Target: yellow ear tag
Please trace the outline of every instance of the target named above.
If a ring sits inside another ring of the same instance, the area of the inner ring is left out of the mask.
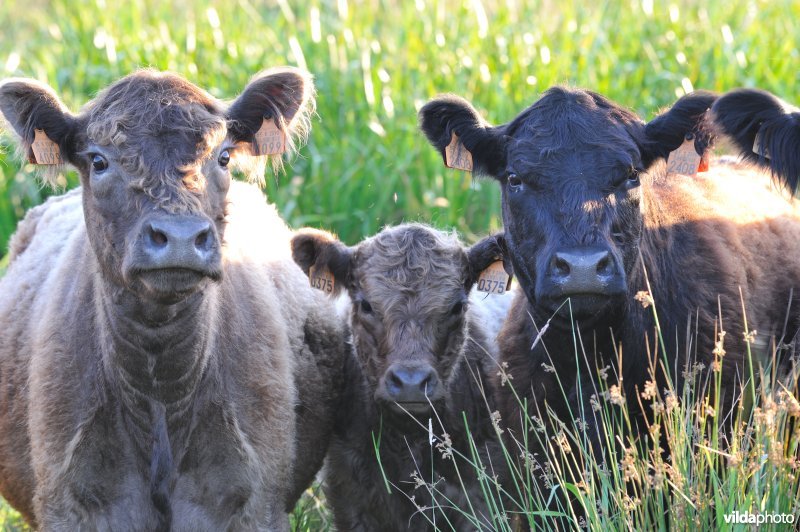
[[[455,132],[453,131],[450,144],[445,149],[446,166],[450,168],[463,170],[471,172],[473,169],[473,162],[472,155],[459,140]]]
[[[59,146],[49,138],[43,130],[39,129],[35,129],[35,138],[31,145],[33,157],[28,160],[34,164],[47,165],[54,165],[63,164],[63,160],[61,156]]]
[[[476,288],[478,291],[493,294],[502,294],[510,288],[511,279],[503,267],[503,262],[499,260],[494,262],[481,272],[477,282]]]
[[[692,177],[696,177],[702,157],[696,151],[694,145],[694,136],[690,134],[678,148],[670,153],[668,157],[667,170],[667,174],[680,174]]]
[[[334,278],[328,267],[317,268],[316,266],[311,266],[309,270],[309,278],[311,286],[329,294],[333,293],[334,287]]]
[[[286,139],[284,131],[278,127],[273,119],[264,118],[260,129],[256,132],[253,144],[254,153],[258,156],[269,155],[278,155],[284,153],[286,149]]]

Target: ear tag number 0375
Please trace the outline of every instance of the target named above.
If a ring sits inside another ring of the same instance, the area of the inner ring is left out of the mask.
[[[335,282],[332,274],[327,267],[318,268],[312,265],[309,271],[309,278],[311,286],[329,294],[333,293]]]
[[[496,261],[482,271],[478,279],[476,287],[478,291],[493,294],[502,294],[510,288],[510,277],[504,269],[502,261]]]

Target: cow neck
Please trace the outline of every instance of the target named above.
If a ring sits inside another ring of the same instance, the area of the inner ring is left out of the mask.
[[[158,411],[164,412],[171,439],[188,430],[193,414],[190,410],[210,354],[210,323],[213,315],[212,298],[205,293],[214,286],[190,296],[182,302],[166,305],[145,301],[125,289],[114,289],[104,285],[101,289],[104,294],[99,300],[99,317],[105,322],[100,330],[107,331],[103,344],[103,360],[106,373],[118,391],[127,414],[144,434],[149,434],[154,423],[153,412]]]

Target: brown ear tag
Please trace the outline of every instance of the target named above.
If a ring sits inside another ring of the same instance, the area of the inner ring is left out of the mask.
[[[694,145],[694,136],[689,134],[681,145],[675,150],[668,155],[667,170],[667,174],[681,174],[691,177],[695,177],[699,169],[702,158],[696,151]]]
[[[278,155],[284,153],[286,149],[286,139],[284,131],[278,127],[275,121],[271,118],[264,118],[260,129],[256,132],[253,144],[254,153],[258,156],[269,155]]]
[[[510,288],[511,278],[504,269],[502,260],[499,260],[494,262],[481,272],[477,282],[476,288],[478,291],[493,294],[502,294]]]
[[[455,132],[453,131],[450,144],[445,149],[446,166],[450,168],[463,170],[472,172],[473,168],[473,164],[472,155],[459,140]]]
[[[317,268],[316,266],[311,266],[309,270],[309,278],[311,286],[329,294],[333,293],[334,287],[334,278],[328,267]]]
[[[756,154],[766,159],[770,159],[769,151],[765,146],[763,150],[761,148],[761,136],[759,131],[755,136],[752,151]]]
[[[42,165],[54,165],[63,164],[63,160],[61,156],[59,146],[49,138],[43,130],[39,129],[35,129],[35,138],[31,145],[32,157],[29,157],[29,162]]]

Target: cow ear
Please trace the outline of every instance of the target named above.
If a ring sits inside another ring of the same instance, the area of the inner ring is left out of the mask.
[[[313,281],[315,277],[324,277],[328,271],[333,277],[333,285],[331,290],[327,290],[324,286],[319,286],[324,290],[335,295],[339,293],[342,288],[349,288],[350,281],[351,261],[353,249],[347,247],[333,235],[325,231],[313,229],[302,229],[296,233],[292,239],[291,244],[293,259],[300,267]]]
[[[230,106],[227,113],[229,133],[233,139],[248,148],[251,155],[267,156],[277,171],[282,165],[282,153],[295,153],[297,149],[306,139],[310,130],[310,118],[315,109],[313,77],[303,70],[289,67],[283,67],[265,71],[254,76],[243,92]],[[257,134],[266,127],[271,128],[278,141],[270,148],[256,144]]]
[[[647,168],[659,160],[668,158],[669,154],[678,148],[690,134],[694,137],[695,149],[701,156],[712,147],[714,139],[713,129],[710,125],[707,112],[711,108],[717,97],[714,93],[706,91],[695,91],[681,98],[666,112],[661,114],[646,125],[644,131],[644,138],[641,148],[643,166]]]
[[[453,141],[454,134],[471,156],[474,173],[498,177],[504,170],[506,165],[505,136],[501,127],[493,127],[481,118],[469,102],[457,96],[451,95],[442,95],[425,104],[419,111],[419,126],[430,142],[440,153],[447,165],[446,149]]]
[[[77,121],[60,100],[52,89],[46,85],[31,79],[11,78],[0,83],[0,112],[9,126],[13,129],[20,139],[19,148],[22,156],[31,162],[56,166],[63,162],[71,162],[75,152],[74,142]],[[35,141],[43,143],[43,147],[49,150],[49,156],[41,156],[39,161],[34,155],[32,146]]]
[[[720,133],[730,138],[744,159],[771,170],[773,177],[777,178],[794,193],[800,184],[800,110],[766,91],[754,89],[739,89],[727,93],[718,99],[712,109],[713,120]]]
[[[504,233],[497,233],[481,240],[472,246],[467,251],[467,255],[469,266],[469,274],[465,284],[468,291],[479,278],[482,272],[496,262],[502,261],[503,268],[509,277],[513,276],[513,269],[505,240]]]

